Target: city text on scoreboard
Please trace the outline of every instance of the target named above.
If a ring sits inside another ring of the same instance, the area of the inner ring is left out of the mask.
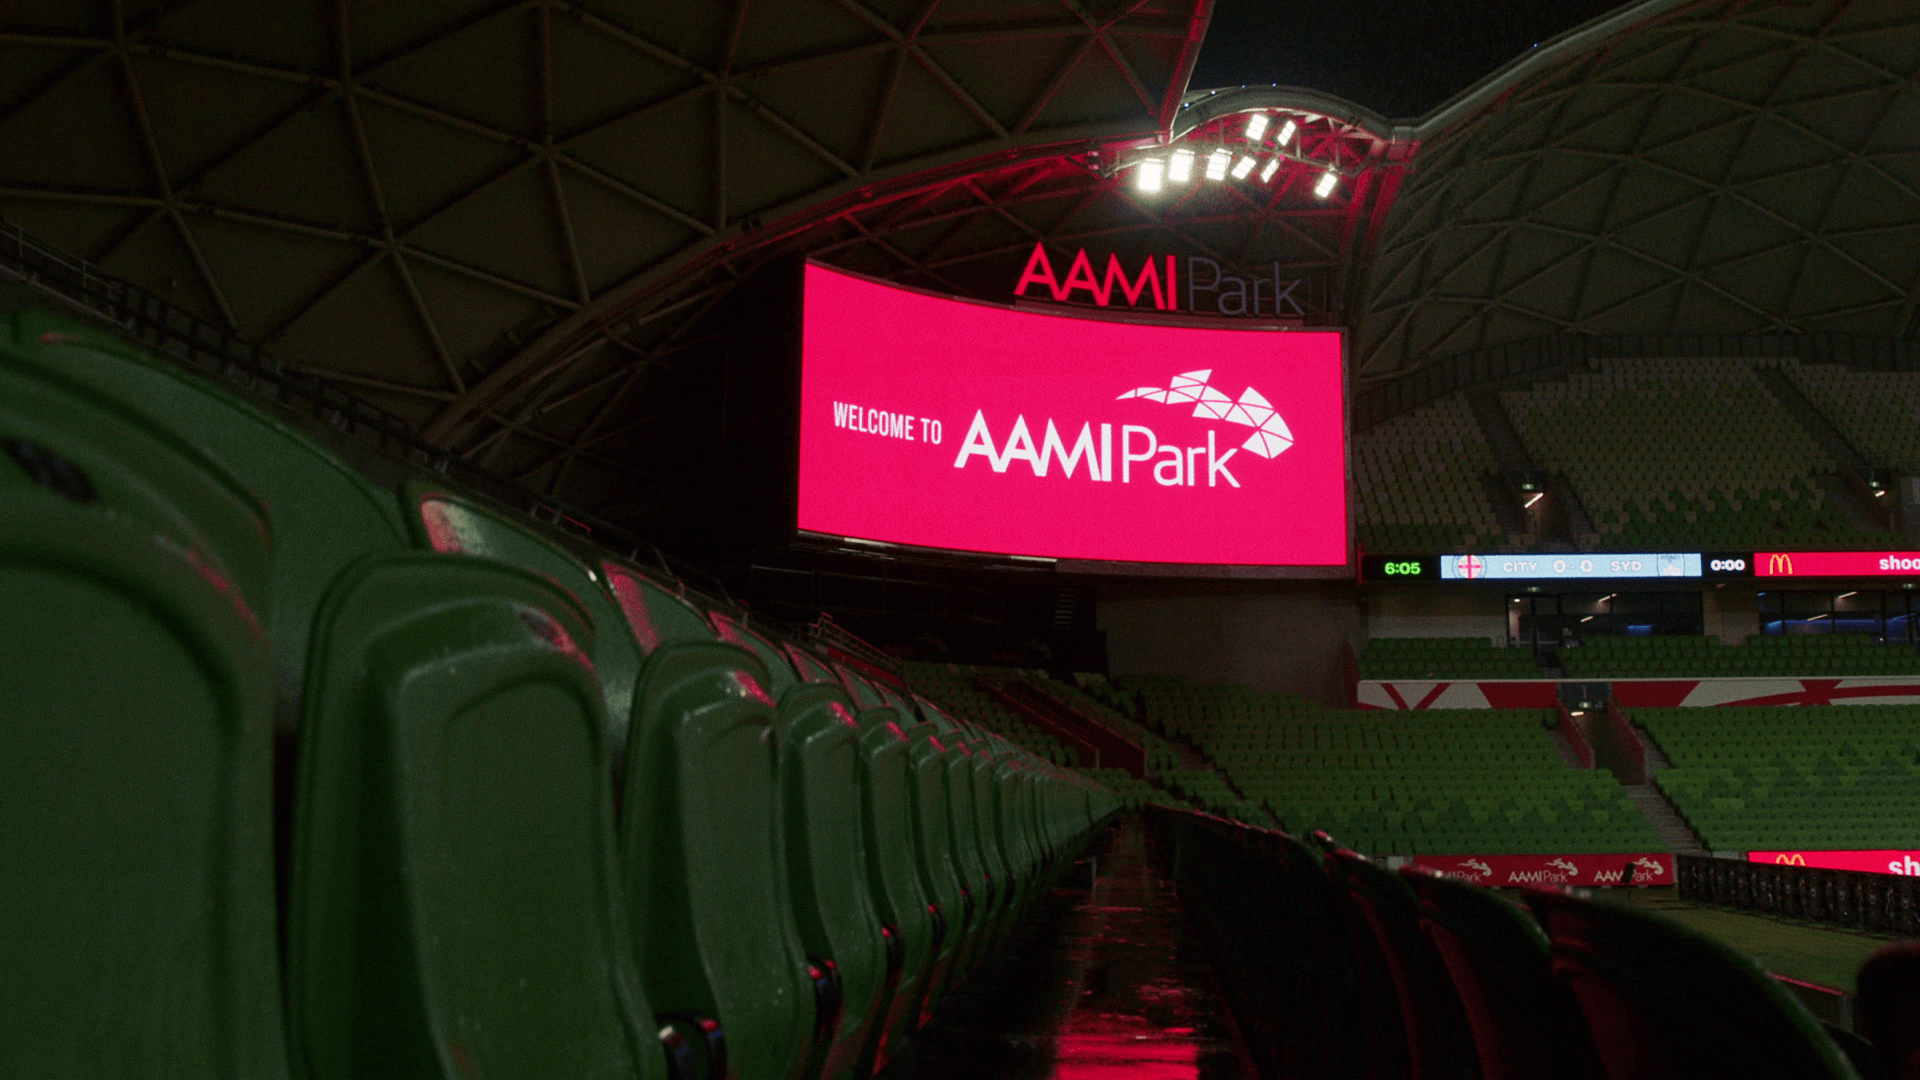
[[[1703,556],[1697,553],[1615,553],[1516,555],[1493,555],[1473,554],[1440,556],[1440,577],[1445,580],[1558,580],[1657,578],[1702,578]]]

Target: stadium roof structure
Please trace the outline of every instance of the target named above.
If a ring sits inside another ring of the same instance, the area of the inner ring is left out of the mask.
[[[605,0],[457,0],[436,4],[191,1],[105,5],[49,0],[0,24],[0,215],[268,351],[287,367],[335,381],[396,413],[447,450],[610,517],[645,519],[646,487],[685,463],[688,433],[724,414],[724,391],[701,344],[735,284],[772,259],[800,255],[924,288],[1004,300],[1035,242],[1061,250],[1194,256],[1298,281],[1306,321],[1349,324],[1356,380],[1375,384],[1470,350],[1549,335],[1840,331],[1909,339],[1920,268],[1919,4],[1913,0],[1641,0],[1534,49],[1424,118],[1397,122],[1308,88],[1186,89],[1212,0]],[[1275,161],[1264,177],[1141,192],[1137,167],[1177,146]],[[1245,138],[1251,113],[1295,122],[1287,147]]]
[[[1474,349],[1549,335],[1798,334],[1833,331],[1895,341],[1914,339],[1920,263],[1920,5],[1904,0],[1806,0],[1783,2],[1654,0],[1628,6],[1523,57],[1418,124],[1421,151],[1371,263],[1366,301],[1352,313],[1359,372],[1376,380]]]

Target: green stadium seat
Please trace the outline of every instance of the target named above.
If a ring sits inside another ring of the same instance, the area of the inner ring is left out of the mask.
[[[767,690],[776,701],[783,701],[787,691],[802,681],[786,654],[770,640],[732,618],[718,613],[710,613],[709,618],[719,640],[745,649],[758,657],[768,670],[770,681]]]
[[[1472,1033],[1481,1080],[1588,1080],[1599,1073],[1599,1064],[1583,1019],[1566,988],[1554,983],[1549,963],[1549,939],[1528,912],[1494,893],[1432,872],[1404,867],[1399,871],[1418,898],[1420,926],[1446,967]]]
[[[0,590],[9,613],[0,636],[0,874],[0,964],[9,989],[0,1016],[0,1075],[41,1078],[286,1077],[276,958],[271,787],[271,669],[267,645],[245,604],[166,534],[52,493],[0,481]]]
[[[905,729],[909,745],[909,777],[915,847],[919,857],[922,893],[927,897],[936,920],[941,946],[929,975],[919,1023],[923,1024],[954,976],[958,958],[966,941],[974,929],[967,918],[968,908],[952,852],[951,809],[946,753],[931,724],[921,723]]]
[[[640,676],[624,780],[621,843],[634,946],[647,996],[658,1014],[711,1056],[723,1044],[725,1066],[709,1065],[713,1075],[761,1076],[782,1080],[799,1075],[819,1041],[832,1040],[834,1024],[818,1015],[837,1011],[826,972],[809,975],[786,884],[774,740],[775,706],[763,689],[768,675],[756,657],[732,646],[714,643],[664,645],[648,657]],[[717,1021],[719,1039],[702,1039]]]
[[[483,561],[405,552],[358,563],[325,599],[315,631],[313,676],[304,700],[288,926],[290,1030],[302,1075],[316,1078],[584,1075],[662,1077],[666,1064],[630,957],[616,868],[604,699],[590,663],[593,625],[576,601],[531,572]]]
[[[711,642],[718,639],[715,629],[694,607],[641,573],[618,563],[602,561],[601,578],[605,588],[611,592],[635,638],[643,658],[665,645]]]
[[[836,1080],[860,1075],[861,1057],[889,1007],[890,976],[887,939],[870,893],[866,851],[862,838],[858,729],[850,701],[840,688],[826,684],[797,684],[780,697],[778,751],[786,863],[802,946],[814,961],[830,960],[839,979],[842,1018],[832,1041],[819,1043],[806,1075]]]
[[[401,549],[407,537],[395,501],[308,437],[222,388],[117,339],[35,311],[19,312],[12,329],[19,346],[9,360],[85,387],[89,394],[158,425],[233,472],[234,478],[270,509],[271,610],[260,613],[274,647],[282,697],[292,697],[304,676],[308,636],[321,598],[341,569],[364,554]]]
[[[930,972],[944,945],[938,938],[922,885],[915,842],[908,743],[891,708],[873,708],[858,713],[862,827],[866,848],[869,889],[881,919],[893,936],[898,962],[893,965],[895,983],[888,1012],[873,1034],[862,1062],[863,1070],[878,1071],[896,1054],[900,1044],[916,1027]]]
[[[980,845],[980,832],[977,822],[978,804],[974,788],[975,776],[970,756],[957,741],[964,735],[955,727],[943,741],[946,745],[945,762],[951,806],[948,820],[951,833],[950,846],[965,889],[966,935],[960,955],[956,959],[956,978],[963,978],[979,962],[989,927],[995,922],[1000,898]]]
[[[413,481],[402,487],[401,497],[418,545],[443,553],[474,555],[525,568],[548,577],[570,591],[588,611],[595,624],[595,651],[592,658],[607,699],[607,714],[613,726],[613,749],[617,755],[624,743],[641,656],[635,638],[597,572],[565,547],[464,497]]]
[[[1357,925],[1356,933],[1370,933],[1391,981],[1405,1043],[1408,1076],[1423,1080],[1474,1076],[1476,1057],[1459,999],[1438,952],[1420,928],[1419,910],[1413,893],[1400,879],[1352,851],[1336,848],[1328,853],[1325,865],[1329,877],[1344,890],[1350,922]]]
[[[1856,1075],[1845,1056],[1795,998],[1751,960],[1715,940],[1649,913],[1580,899],[1565,893],[1531,890],[1526,898],[1552,939],[1551,964],[1556,981],[1570,988],[1583,1013],[1609,1080],[1658,1080],[1713,1076],[1850,1080]]]

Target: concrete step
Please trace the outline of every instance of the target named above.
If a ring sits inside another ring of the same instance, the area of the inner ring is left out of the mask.
[[[1557,727],[1549,731],[1553,742],[1563,761],[1570,769],[1586,769],[1564,731]]]
[[[1668,850],[1677,853],[1705,854],[1705,847],[1659,790],[1651,784],[1639,785],[1621,785],[1629,799],[1647,820]]]

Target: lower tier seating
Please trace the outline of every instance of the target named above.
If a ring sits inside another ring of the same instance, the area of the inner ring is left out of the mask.
[[[1546,728],[1554,714],[1543,710],[1427,710],[1412,714],[1330,709],[1287,695],[1257,693],[1246,687],[1201,687],[1178,679],[1122,679],[1141,696],[1147,722],[1182,731],[1206,752],[1246,798],[1293,832],[1325,830],[1372,855],[1646,852],[1664,850],[1655,832],[1608,773],[1567,768]],[[1241,820],[1263,824],[1262,815],[1241,816]]]
[[[1709,848],[1717,851],[1911,848],[1920,826],[1920,705],[1636,709],[1631,715],[1674,766],[1655,774],[1656,783]]]
[[[387,487],[362,478],[306,431],[123,343],[31,313],[0,321],[0,756],[0,966],[14,988],[0,1007],[0,1076],[54,1080],[185,1075],[209,1080],[512,1076],[848,1080],[883,1068],[941,999],[997,947],[1120,798],[969,721],[831,663],[757,617],[392,461]]]

